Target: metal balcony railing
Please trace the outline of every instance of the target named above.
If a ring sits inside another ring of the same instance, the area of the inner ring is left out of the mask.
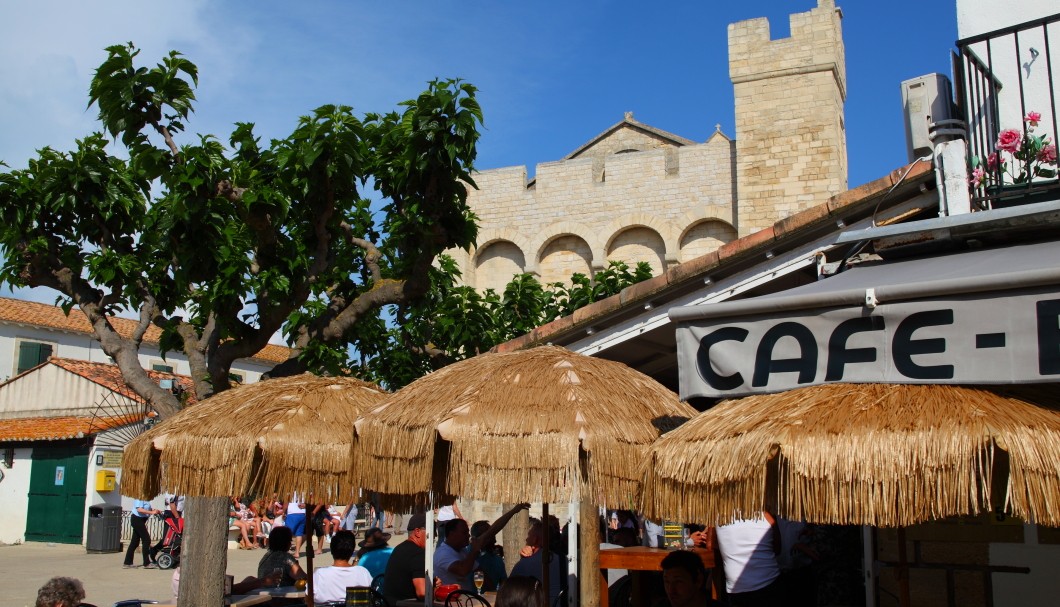
[[[982,209],[1016,205],[1060,198],[1060,181],[1057,177],[1056,146],[1058,140],[1057,77],[1060,72],[1060,13],[957,41],[958,54],[953,57],[957,107],[960,118],[967,122],[972,204]]]

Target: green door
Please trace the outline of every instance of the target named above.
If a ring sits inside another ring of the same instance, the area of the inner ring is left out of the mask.
[[[64,447],[35,447],[33,451],[27,517],[26,540],[78,544],[82,543],[82,533],[85,517],[85,506],[87,482],[88,448]]]

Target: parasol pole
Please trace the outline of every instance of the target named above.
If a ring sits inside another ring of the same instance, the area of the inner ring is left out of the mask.
[[[899,560],[898,575],[900,606],[907,607],[911,606],[908,572],[908,565],[906,549],[905,527],[900,525],[897,529]]]
[[[426,535],[425,558],[425,577],[424,582],[425,586],[424,607],[433,607],[434,584],[433,569],[433,561],[435,542],[434,523],[435,519],[434,512],[434,495],[432,490],[429,495],[429,501],[427,510],[425,514]]]
[[[541,562],[542,566],[542,584],[546,598],[551,604],[550,585],[550,563],[551,559],[550,540],[549,507],[548,502],[543,502],[542,507],[542,548],[543,554]]]
[[[314,607],[313,563],[314,551],[312,543],[312,526],[310,510],[310,504],[306,504],[306,518],[304,532],[303,536],[304,540],[303,544],[306,546],[307,562],[307,580],[305,602],[307,607]]]

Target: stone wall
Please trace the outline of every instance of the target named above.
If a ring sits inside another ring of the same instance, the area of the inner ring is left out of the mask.
[[[609,259],[649,262],[656,274],[688,257],[688,250],[702,251],[715,242],[734,239],[733,142],[718,132],[706,143],[683,146],[653,147],[640,151],[601,155],[592,150],[577,158],[540,164],[535,179],[528,184],[525,166],[483,171],[475,176],[480,190],[472,190],[468,200],[480,220],[478,247],[467,253],[460,251],[452,253],[460,265],[467,283],[481,289],[500,288],[511,280],[513,267],[537,274],[543,282],[566,281],[572,272],[592,273],[605,267]],[[623,133],[626,146],[634,136]]]
[[[469,203],[480,219],[477,249],[451,252],[461,268],[465,282],[479,289],[502,289],[517,272],[531,272],[544,282],[568,281],[572,272],[597,273],[611,260],[649,263],[657,274],[674,265],[711,252],[727,242],[749,234],[846,189],[847,169],[844,124],[845,72],[839,11],[832,0],[819,0],[816,9],[791,16],[791,38],[770,41],[768,20],[759,18],[729,26],[730,75],[735,87],[736,141],[717,131],[706,143],[697,143],[635,121],[631,114],[561,160],[537,165],[536,177],[528,182],[526,166],[483,171],[475,176],[479,189],[470,192]]]

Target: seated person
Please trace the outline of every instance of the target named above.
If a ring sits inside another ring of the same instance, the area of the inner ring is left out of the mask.
[[[35,607],[78,607],[86,596],[82,583],[77,579],[68,577],[53,577],[44,584],[38,591]]]
[[[395,547],[385,569],[383,589],[384,596],[390,605],[396,605],[398,601],[408,599],[423,599],[426,593],[425,570],[426,516],[422,512],[410,517],[407,526],[408,535],[406,540]]]
[[[525,576],[513,575],[503,584],[496,597],[495,607],[546,607],[544,592],[540,582],[536,578]]]
[[[544,555],[542,525],[541,521],[535,521],[529,528],[526,539],[526,547],[522,550],[532,552],[529,556],[523,556],[514,566],[511,572],[512,578],[517,575],[528,576],[540,580],[542,568],[542,560]],[[550,555],[549,573],[550,581],[549,595],[548,599],[550,605],[555,604],[559,597],[561,590],[561,584],[565,578],[565,558],[553,551]]]
[[[365,531],[365,538],[360,544],[357,553],[357,564],[367,569],[372,574],[373,578],[384,573],[393,550],[388,544],[392,534],[384,533],[379,527],[374,527]]]
[[[482,542],[481,551],[477,557],[478,567],[485,575],[482,591],[496,591],[498,586],[504,583],[507,578],[506,568],[504,560],[496,551],[496,537],[491,537]],[[490,526],[489,521],[479,520],[472,525],[470,530],[472,539],[480,538]]]
[[[314,571],[313,579],[314,599],[323,602],[345,600],[347,587],[370,587],[372,580],[372,575],[365,567],[353,565],[351,561],[356,547],[356,540],[353,532],[344,530],[336,533],[331,542],[331,551],[334,561],[333,566],[321,568]]]
[[[273,574],[275,570],[279,569],[281,573],[280,586],[292,586],[295,581],[306,577],[306,573],[302,570],[296,558],[289,553],[293,538],[291,528],[287,527],[274,527],[270,533],[268,543],[268,550],[258,563],[257,578],[265,578]]]
[[[483,531],[481,535],[471,542],[468,524],[464,519],[456,518],[449,520],[445,525],[445,538],[434,554],[434,573],[441,581],[442,585],[458,585],[465,590],[474,590],[474,585],[470,582],[472,573],[479,565],[477,558],[481,553],[484,545],[494,539],[496,535],[518,511],[529,508],[529,504],[518,504],[504,514],[492,525]],[[465,550],[470,545],[470,550]]]
[[[662,560],[661,565],[663,572],[663,585],[670,607],[703,607],[714,604],[710,596],[707,584],[709,578],[699,554],[691,551],[673,551]]]

